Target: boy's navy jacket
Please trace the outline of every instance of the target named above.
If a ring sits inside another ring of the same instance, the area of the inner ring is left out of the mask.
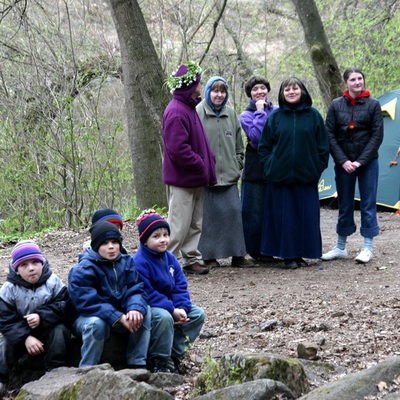
[[[66,286],[57,275],[50,270],[47,260],[45,260],[43,267],[42,274],[39,280],[36,284],[32,284],[24,280],[14,270],[10,265],[8,277],[0,290],[0,331],[9,343],[13,345],[24,342],[27,337],[34,334],[34,330],[30,328],[27,322],[23,317],[28,314],[35,313],[39,314],[40,318],[40,324],[38,328],[44,330],[63,322],[65,317],[67,302],[69,298],[68,291]]]
[[[144,282],[146,291],[149,297],[148,304],[152,307],[157,307],[165,309],[172,313],[175,308],[181,308],[188,312],[191,310],[192,304],[188,288],[187,280],[177,258],[169,251],[162,253],[157,253],[140,243],[140,248],[134,256],[135,265]]]
[[[79,255],[79,262],[71,269],[68,277],[70,297],[74,309],[71,316],[74,321],[80,315],[88,317],[95,316],[104,320],[111,326],[119,320],[121,316],[129,311],[139,311],[144,317],[147,313],[147,296],[144,288],[144,284],[135,268],[132,256],[125,254],[120,254],[115,260],[111,261],[102,258],[99,253],[90,248]]]

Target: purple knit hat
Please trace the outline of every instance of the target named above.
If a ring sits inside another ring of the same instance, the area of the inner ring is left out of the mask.
[[[139,234],[139,240],[144,244],[153,232],[157,229],[163,227],[167,229],[170,235],[170,227],[167,221],[159,214],[153,209],[145,209],[138,218],[137,222]]]
[[[43,264],[45,260],[39,247],[35,242],[29,240],[25,240],[17,243],[12,250],[11,257],[11,261],[13,269],[17,271],[19,266],[23,263],[29,260],[35,260],[39,261]]]

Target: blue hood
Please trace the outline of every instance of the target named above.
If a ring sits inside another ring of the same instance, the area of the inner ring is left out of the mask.
[[[207,103],[216,114],[225,107],[229,97],[229,91],[228,93],[229,86],[226,80],[223,78],[219,76],[212,76],[207,82],[204,93],[204,97]],[[224,101],[221,105],[217,107],[212,103],[210,95],[212,85],[217,81],[221,81],[226,85],[227,89],[227,93],[226,97]]]

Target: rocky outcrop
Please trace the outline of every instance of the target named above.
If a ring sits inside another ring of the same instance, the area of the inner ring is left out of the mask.
[[[251,399],[253,400],[280,399],[290,400],[295,399],[290,389],[285,385],[283,383],[268,379],[261,379],[250,382],[230,386],[220,389],[212,391],[204,395],[195,398],[194,400],[215,400],[219,399],[240,400]]]
[[[308,400],[350,400],[380,399],[389,400],[399,399],[400,371],[400,357],[391,357],[368,369],[355,373],[348,373],[342,368],[323,363],[282,357],[272,354],[227,354],[218,361],[212,361],[198,377],[196,390],[200,395],[192,400],[242,400],[246,399],[263,400],[279,398],[289,400],[293,399]],[[137,400],[166,400],[173,399],[180,385],[185,385],[184,377],[176,374],[151,373],[145,370],[113,369],[108,363],[97,366],[84,368],[64,367],[48,372],[41,378],[23,385],[16,400],[58,400],[73,399],[98,400],[131,398]],[[309,385],[311,381],[318,384],[316,389],[309,391]],[[319,382],[317,377],[337,380],[324,384],[322,378]]]
[[[18,389],[28,382],[38,379],[44,375],[45,373],[42,356],[35,356],[33,357],[26,355],[16,363],[11,373],[8,388],[12,390]],[[125,350],[127,345],[127,341],[126,337],[112,333],[107,341],[106,340],[104,351],[100,362],[111,364],[115,371],[126,368],[125,357]],[[80,359],[80,350],[82,343],[80,339],[73,337],[73,338],[69,347],[67,363],[67,367],[78,367]]]
[[[347,375],[344,377],[333,382],[326,384],[315,389],[301,398],[301,400],[353,400],[370,398],[374,398],[381,391],[387,390],[394,385],[393,389],[397,390],[398,383],[396,383],[400,377],[400,357],[389,357],[382,362],[368,369]],[[396,399],[400,399],[400,395],[397,395]]]
[[[309,385],[306,374],[302,365],[297,359],[287,358],[273,354],[228,354],[223,356],[220,361],[216,363],[206,371],[199,374],[196,387],[200,393],[204,393],[210,388],[221,388],[229,385],[247,382],[262,379],[268,379],[280,382],[286,385],[291,390],[294,397],[296,398],[309,391]]]
[[[16,400],[53,400],[76,399],[95,399],[99,400],[120,399],[151,400],[174,400],[173,393],[175,387],[183,382],[183,378],[179,375],[173,374],[169,374],[167,381],[163,376],[168,374],[152,374],[145,370],[129,370],[127,369],[116,371],[108,364],[102,364],[98,366],[82,368],[72,368],[64,367],[53,370],[47,373],[40,379],[26,384],[22,387]],[[145,383],[151,379],[152,384]],[[166,389],[170,389],[172,393],[168,393]],[[157,375],[161,375],[158,380]]]

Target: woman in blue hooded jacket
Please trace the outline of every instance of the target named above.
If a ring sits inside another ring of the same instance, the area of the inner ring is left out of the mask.
[[[312,105],[312,100],[305,86],[299,79],[293,77],[285,80],[281,85],[279,92],[279,108],[271,114],[263,130],[259,144],[258,150],[267,180],[266,193],[266,202],[264,220],[267,228],[264,232],[262,243],[262,253],[267,255],[280,257],[284,259],[286,268],[292,269],[308,265],[303,257],[313,259],[321,258],[322,252],[322,243],[320,229],[320,214],[318,188],[318,182],[321,174],[328,164],[329,154],[328,138],[324,122],[320,114]]]
[[[239,118],[233,108],[227,106],[228,98],[228,83],[223,77],[213,76],[208,81],[205,88],[203,101],[196,108],[209,140],[211,148],[216,157],[217,185],[205,188],[204,197],[202,233],[198,247],[203,256],[205,264],[209,267],[215,267],[219,266],[217,259],[232,257],[231,265],[235,267],[251,267],[255,265],[252,261],[245,258],[246,252],[241,211],[241,205],[238,187],[238,181],[243,167],[244,149]]]

